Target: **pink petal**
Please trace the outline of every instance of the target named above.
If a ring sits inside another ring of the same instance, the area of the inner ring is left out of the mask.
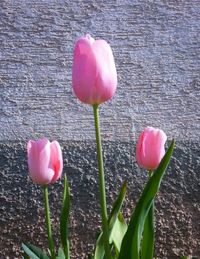
[[[116,90],[117,84],[117,74],[113,55],[110,46],[106,41],[102,40],[98,40],[93,43],[92,49],[94,53],[96,61],[97,73],[98,73],[95,84],[96,101],[98,104],[105,101],[109,100],[114,94]]]
[[[63,161],[61,148],[58,142],[57,141],[53,141],[50,145],[51,155],[50,153],[51,158],[50,159],[50,163],[49,167],[54,171],[54,175],[51,181],[52,183],[58,180],[61,176],[63,168]]]
[[[144,136],[145,138],[144,132],[143,130],[139,137],[136,147],[136,159],[139,165],[142,167],[143,163],[143,156],[144,158],[143,150]]]
[[[73,88],[76,95],[82,102],[88,103],[88,102],[92,95],[97,73],[96,70],[96,64],[94,55],[92,51],[91,44],[92,46],[92,41],[87,38],[83,37],[85,38],[80,38],[77,42],[75,46],[74,53],[73,67],[72,72],[72,76]]]
[[[30,141],[28,144],[28,160],[29,172],[31,177],[33,181],[39,184],[48,184],[51,180],[54,174],[53,173],[48,167],[50,158],[50,142],[45,138],[37,141]]]
[[[108,100],[111,99],[115,92],[117,85],[117,74],[113,56],[112,51],[109,45],[106,41],[102,40],[95,40],[87,34],[86,36],[79,39],[76,43],[74,50],[74,55],[72,76],[73,88],[76,95],[82,102],[90,104],[99,104]]]
[[[152,170],[157,168],[159,164],[165,153],[165,149],[164,147],[167,137],[165,133],[162,130],[150,127],[146,127],[143,131],[140,136],[137,145],[136,154],[136,158],[139,165],[147,169]]]

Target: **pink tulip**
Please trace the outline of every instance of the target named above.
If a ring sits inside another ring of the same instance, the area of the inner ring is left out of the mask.
[[[117,84],[117,74],[114,59],[111,48],[107,42],[103,40],[95,40],[87,34],[85,37],[82,37],[76,42],[74,50],[73,66],[72,77],[73,88],[75,93],[79,100],[85,103],[93,105],[97,103],[97,105],[110,99],[111,99],[115,92]]]
[[[50,143],[48,139],[44,138],[37,141],[34,141],[30,140],[27,145],[28,159],[28,164],[30,177],[32,178],[33,182],[40,184],[46,184],[53,183],[58,180],[61,176],[63,167],[63,161],[61,149],[59,144],[56,140]]]
[[[139,137],[136,148],[136,158],[139,165],[144,168],[150,170],[156,169],[158,166],[165,153],[165,149],[164,146],[167,139],[166,135],[162,130],[150,127],[146,127],[142,132]]]

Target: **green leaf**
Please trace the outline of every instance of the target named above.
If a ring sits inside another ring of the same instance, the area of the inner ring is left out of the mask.
[[[22,243],[22,245],[23,249],[28,256],[32,259],[49,259],[49,258],[46,254],[46,253],[41,250],[42,249],[36,247],[36,246],[30,244],[26,244]]]
[[[64,177],[64,186],[63,195],[62,206],[60,222],[60,235],[61,241],[66,259],[69,259],[70,257],[69,249],[68,232],[69,213],[70,211],[70,194],[67,179],[66,174]]]
[[[154,201],[153,199],[152,204],[146,217],[145,223],[144,225],[144,229],[142,241],[141,255],[141,259],[153,259],[154,249],[154,235],[155,237],[154,230]]]
[[[126,180],[122,185],[120,192],[116,200],[113,205],[113,207],[110,214],[108,220],[109,228],[111,231],[113,227],[115,223],[115,222],[117,219],[125,197],[127,185],[126,184]]]
[[[104,246],[103,234],[102,231],[98,238],[96,244],[94,259],[104,259],[104,257],[105,251]]]
[[[117,250],[117,254],[119,253],[121,246],[122,241],[125,234],[127,230],[127,225],[121,213],[122,212],[119,212],[118,217],[111,231],[110,238],[110,243],[114,242],[115,247]]]
[[[160,184],[165,171],[168,165],[173,152],[174,144],[174,139],[171,144],[157,169],[155,171],[153,175],[149,180],[146,185],[138,202],[133,213],[126,233],[123,239],[120,253],[118,259],[139,259],[140,245],[143,230],[146,217],[151,206],[154,198],[159,190]]]
[[[126,183],[125,181],[122,185],[120,192],[116,200],[113,205],[113,207],[108,219],[109,231],[110,234],[109,243],[114,243],[117,248],[118,249],[121,245],[121,241],[123,237],[124,233],[124,229],[126,228],[126,224],[121,214],[119,217],[120,210],[124,200],[126,192]],[[105,254],[103,236],[103,235],[102,231],[98,238],[96,244],[94,259],[103,259]],[[115,232],[116,236],[114,234]]]
[[[58,257],[57,255],[56,259],[65,259],[65,255],[63,249],[60,247],[58,251]]]
[[[22,258],[23,259],[30,259],[30,257],[24,252],[23,251]]]

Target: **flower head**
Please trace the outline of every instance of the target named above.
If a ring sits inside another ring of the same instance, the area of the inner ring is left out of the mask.
[[[156,169],[158,166],[165,153],[165,150],[164,146],[167,139],[167,137],[165,133],[160,129],[155,128],[151,127],[146,127],[142,132],[139,137],[136,148],[136,159],[139,165],[144,168],[150,170]]]
[[[93,105],[97,105],[111,99],[115,92],[117,85],[117,74],[114,59],[111,48],[107,42],[103,40],[94,40],[91,36],[87,35],[78,39],[75,45],[74,52],[73,62],[72,77],[73,88],[74,92],[80,101],[89,104]]]
[[[46,184],[53,183],[58,180],[61,176],[63,167],[63,161],[61,149],[59,144],[56,140],[50,143],[48,139],[44,138],[39,140],[35,141],[30,140],[27,145],[28,161],[29,173],[31,178],[35,183],[42,184]]]

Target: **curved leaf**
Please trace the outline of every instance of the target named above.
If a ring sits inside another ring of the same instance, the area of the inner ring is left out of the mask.
[[[26,254],[32,259],[49,259],[49,258],[46,254],[45,252],[44,252],[39,248],[35,246],[30,244],[26,244],[22,243],[22,247]]]
[[[118,250],[121,245],[121,241],[124,235],[124,229],[127,227],[125,222],[120,212],[120,210],[124,200],[126,192],[126,182],[124,182],[121,187],[120,192],[116,200],[113,205],[113,207],[110,214],[108,219],[109,231],[110,236],[109,241],[110,244],[114,243]],[[96,244],[94,259],[103,259],[105,254],[103,236],[102,231],[98,238]]]
[[[60,247],[58,251],[58,257],[57,255],[56,259],[66,259],[65,256],[63,249]]]
[[[94,259],[104,259],[105,252],[104,245],[103,234],[102,231],[98,238],[96,244]]]
[[[174,144],[174,139],[168,149],[160,164],[154,173],[147,183],[137,204],[133,213],[126,233],[123,239],[120,253],[118,259],[139,259],[140,245],[143,230],[146,217],[151,206],[153,200],[157,193],[159,189],[162,178],[166,169],[168,165],[173,152]]]
[[[144,226],[144,229],[142,241],[141,255],[141,259],[153,259],[154,247],[154,235],[155,237],[154,230],[154,201],[152,201],[152,204],[147,215]]]
[[[60,235],[61,241],[66,259],[68,259],[70,258],[69,249],[68,232],[69,213],[70,211],[70,194],[67,179],[66,174],[64,177],[64,186],[63,195],[62,208],[60,220]]]
[[[127,181],[123,182],[122,187],[121,186],[120,192],[116,200],[113,205],[113,207],[110,214],[108,219],[109,229],[111,230],[117,219],[125,197],[127,186],[126,182]]]
[[[120,211],[114,225],[111,231],[110,236],[110,243],[112,243],[113,242],[117,251],[117,253],[118,255],[121,248],[121,244],[124,236],[127,230],[127,225]]]

